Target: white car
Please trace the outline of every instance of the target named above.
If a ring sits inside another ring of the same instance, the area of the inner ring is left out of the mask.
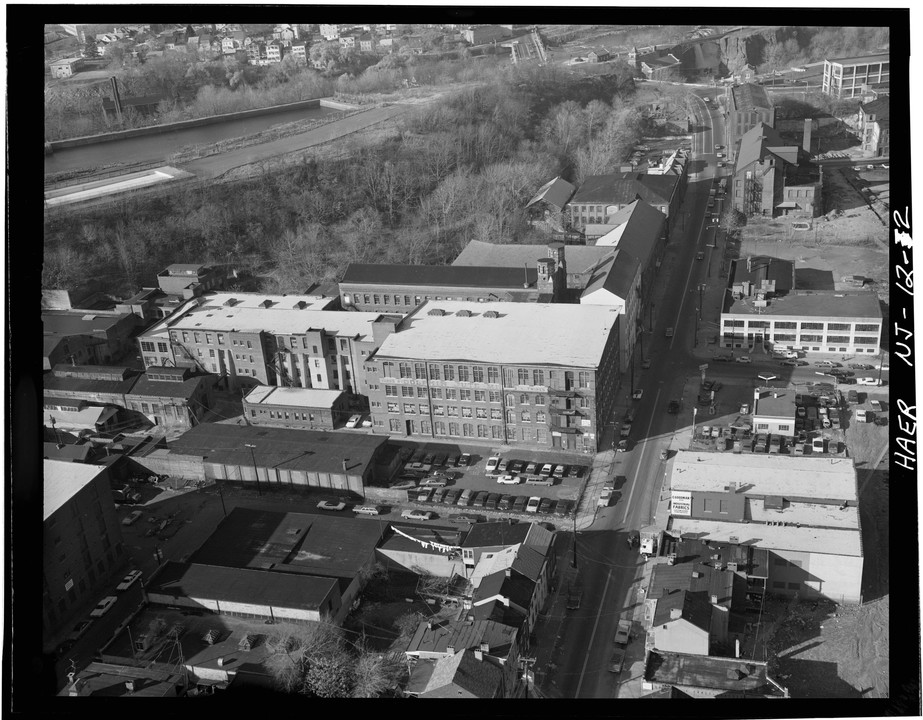
[[[352,415],[347,421],[345,427],[348,428],[356,428],[359,424],[361,420],[361,415]]]
[[[122,524],[126,526],[130,526],[142,516],[142,512],[138,510],[131,512],[126,518],[123,519]]]
[[[91,611],[90,616],[95,618],[104,616],[114,605],[117,601],[117,596],[107,596],[99,602],[97,606]]]
[[[717,158],[723,158],[725,154],[720,152],[716,154]]]
[[[599,507],[606,507],[608,506],[613,492],[612,488],[604,487],[602,491],[599,499],[597,505]]]
[[[343,511],[347,505],[343,502],[322,501],[317,504],[317,508],[322,510],[333,511]]]
[[[361,506],[353,507],[353,511],[358,515],[372,515],[376,516],[380,514],[380,508],[375,505],[365,505]]]
[[[498,466],[501,458],[497,456],[493,456],[488,458],[485,468],[485,472],[488,474],[492,474],[496,472]]]
[[[429,520],[433,517],[433,513],[429,511],[417,510],[404,510],[401,514],[402,519],[417,520],[422,520],[424,521]]]
[[[856,384],[858,385],[875,386],[880,385],[880,381],[876,378],[872,377],[861,377],[856,379]]]
[[[140,570],[133,570],[123,578],[122,582],[118,584],[116,589],[120,591],[126,590],[140,578],[142,574]]]
[[[541,497],[534,496],[529,498],[526,507],[526,512],[531,512],[533,513],[537,512],[541,502]]]
[[[515,476],[508,474],[503,474],[497,477],[497,482],[500,484],[519,484],[519,478]]]
[[[643,389],[638,389],[633,392],[632,396],[633,400],[641,400],[643,395]]]
[[[751,363],[751,359],[750,356],[740,356],[736,358],[736,362],[741,363]]]

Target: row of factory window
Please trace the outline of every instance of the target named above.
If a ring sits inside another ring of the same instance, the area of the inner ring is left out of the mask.
[[[381,374],[383,378],[393,378],[456,382],[467,382],[496,384],[500,382],[500,368],[495,366],[440,364],[429,363],[427,376],[427,364],[423,362],[403,362],[383,361]],[[555,371],[546,371],[542,369],[506,368],[503,374],[505,384],[509,386],[524,386],[543,387],[547,384],[553,386],[560,378]],[[569,385],[575,381],[578,388],[586,388],[590,387],[591,373],[586,371],[564,371],[564,380]]]
[[[268,412],[270,419],[289,420],[291,415],[291,419],[298,421],[315,421],[315,417],[313,413],[297,412],[266,410],[260,409],[260,415],[264,415]],[[257,413],[256,409],[250,409],[250,416],[255,418]]]
[[[874,345],[878,345],[878,338],[874,336],[868,337],[857,336],[853,338],[847,336],[827,335],[826,339],[821,335],[816,335],[801,333],[797,342],[802,343],[832,343],[843,344]],[[796,342],[796,334],[790,334],[776,333],[772,335],[772,341],[776,343],[792,343]],[[743,333],[736,333],[724,332],[725,336],[729,338],[743,338]],[[747,333],[747,338],[752,338],[754,333]]]
[[[201,343],[204,335],[205,344],[214,344],[212,333],[191,332],[191,336],[194,343]],[[301,348],[306,350],[310,348],[313,354],[318,355],[320,350],[317,345],[309,345],[307,336],[301,336]],[[252,340],[240,340],[232,338],[231,345],[252,349]],[[176,342],[181,334],[183,344],[190,342],[190,333],[186,331],[172,333],[172,337]],[[339,337],[339,349],[343,352],[348,352],[349,346],[348,339]],[[141,346],[143,351],[154,352],[154,346],[153,342],[142,341]],[[289,347],[293,349],[298,347],[297,336],[289,336]],[[224,334],[218,333],[214,334],[218,345],[223,345],[225,341]],[[166,343],[158,343],[158,351],[164,353],[168,351]],[[284,346],[284,338],[280,338],[280,344]]]
[[[829,322],[803,322],[797,323],[793,321],[772,321],[752,320],[748,321],[732,319],[724,319],[723,323],[724,327],[742,327],[766,329],[772,328],[777,330],[784,329],[796,329],[800,326],[800,330],[824,330],[825,326],[828,332],[832,331],[879,332],[880,324],[860,324]]]
[[[508,439],[530,442],[546,443],[548,438],[548,430],[544,428],[505,428],[501,425],[491,425],[435,421],[431,422],[424,420],[420,421],[408,420],[410,434],[463,437],[501,440]],[[389,419],[389,429],[393,432],[402,432],[408,428],[404,420],[394,419]]]
[[[444,388],[438,387],[428,388],[420,386],[403,386],[385,385],[385,395],[389,397],[418,398],[430,398],[438,400],[459,400],[465,402],[479,402],[502,403],[503,395],[498,391],[492,390],[474,390],[463,388]],[[528,405],[545,406],[547,401],[546,396],[539,394],[532,395],[523,393],[518,394],[506,393],[506,406],[510,407],[516,405]],[[579,395],[574,402],[581,408],[586,408],[590,406],[590,399]]]
[[[501,420],[505,419],[503,412],[500,408],[464,407],[420,404],[388,402],[386,409],[389,414],[414,414],[429,415],[431,410],[433,416],[441,416]],[[512,424],[519,422],[532,422],[532,411],[523,410],[518,413],[514,410],[507,410],[505,414],[506,422]],[[540,424],[547,423],[547,414],[542,411],[536,411],[534,421]]]
[[[472,297],[454,296],[436,296],[432,297],[428,295],[422,296],[380,294],[367,294],[363,293],[361,296],[357,293],[354,297],[357,304],[360,302],[365,305],[387,305],[404,306],[411,308],[421,304],[422,300],[452,300],[474,302],[485,302],[489,299],[481,297],[476,298]]]

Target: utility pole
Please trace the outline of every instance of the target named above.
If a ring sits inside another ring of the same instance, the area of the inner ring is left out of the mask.
[[[259,482],[259,478],[258,469],[255,460],[254,450],[256,446],[252,444],[244,444],[245,447],[249,448],[255,474],[256,484],[259,496],[261,497],[261,491]]]
[[[577,529],[576,525],[577,513],[577,507],[574,508],[573,525],[573,542],[572,563],[572,568],[577,569],[577,552],[576,548],[577,544]]]

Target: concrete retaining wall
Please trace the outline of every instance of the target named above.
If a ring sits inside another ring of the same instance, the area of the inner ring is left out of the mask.
[[[193,456],[181,456],[165,450],[156,450],[146,456],[130,458],[136,463],[152,474],[169,475],[171,485],[176,484],[176,480],[183,479],[205,480],[205,473],[203,459]]]
[[[50,142],[46,144],[46,154],[50,145],[52,151],[59,149],[80,146],[168,132],[251,117],[304,108],[329,107],[335,109],[355,109],[354,107],[326,99],[313,99],[298,102],[230,113],[159,125]]]

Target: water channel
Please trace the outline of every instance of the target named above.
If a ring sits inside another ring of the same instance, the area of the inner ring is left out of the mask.
[[[130,163],[163,160],[186,145],[205,144],[258,132],[276,125],[303,120],[312,120],[341,113],[339,109],[315,107],[290,110],[167,132],[61,149],[44,158],[44,174],[80,169],[100,167],[118,163]]]

